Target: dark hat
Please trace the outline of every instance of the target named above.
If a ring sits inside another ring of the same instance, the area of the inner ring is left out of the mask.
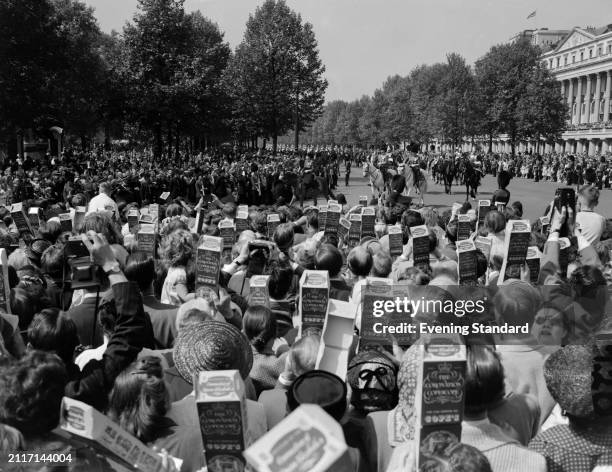
[[[347,203],[347,201],[345,195],[341,193],[339,193],[336,195],[336,199],[340,205],[346,205]]]
[[[244,380],[249,374],[253,364],[253,354],[249,343],[245,335],[232,325],[224,321],[204,321],[200,323],[190,324],[188,329],[181,331],[175,342],[173,353],[174,362],[179,373],[184,380],[191,384],[195,374],[201,371],[232,370],[238,370]]]
[[[340,420],[346,411],[347,387],[344,381],[339,377],[326,371],[318,370],[314,370],[303,374],[296,379],[287,393],[287,397],[288,405],[292,411],[302,404],[315,404],[321,406],[324,410],[338,421]]]
[[[547,387],[551,395],[559,404],[562,410],[575,417],[584,418],[592,417],[595,413],[591,388],[594,347],[585,345],[568,345],[550,355],[544,365],[544,376]]]

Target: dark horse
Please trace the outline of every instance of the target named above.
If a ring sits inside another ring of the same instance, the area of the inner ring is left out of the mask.
[[[332,195],[326,179],[316,175],[312,172],[301,173],[291,172],[287,172],[285,176],[287,184],[293,191],[293,195],[295,200],[299,201],[301,206],[303,206],[304,200],[313,199],[314,205],[317,205],[317,198],[322,194],[324,198]]]
[[[463,175],[464,183],[466,187],[466,200],[469,200],[470,196],[475,199],[476,199],[482,176],[481,171],[475,167],[471,161],[467,159],[464,159],[463,164]]]
[[[452,186],[455,175],[456,170],[455,163],[453,158],[447,158],[442,161],[438,163],[440,173],[442,176],[445,188],[445,194],[452,194]]]

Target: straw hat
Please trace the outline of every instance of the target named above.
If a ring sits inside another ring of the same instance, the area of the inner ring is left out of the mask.
[[[190,328],[180,332],[175,342],[173,356],[177,370],[183,379],[191,384],[195,374],[201,371],[230,370],[238,370],[244,380],[249,374],[253,364],[253,354],[247,338],[236,328],[227,322],[213,321],[206,321],[188,326]]]

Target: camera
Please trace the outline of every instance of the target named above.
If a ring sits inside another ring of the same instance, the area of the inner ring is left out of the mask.
[[[73,236],[68,239],[65,246],[65,261],[64,274],[69,273],[70,275],[67,286],[72,290],[88,288],[95,288],[101,286],[101,268],[93,263],[90,258],[89,251],[79,236]]]

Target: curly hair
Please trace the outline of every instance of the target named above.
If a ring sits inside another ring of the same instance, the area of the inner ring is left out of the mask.
[[[86,215],[82,224],[81,233],[86,233],[91,230],[97,233],[103,234],[106,238],[109,244],[122,244],[122,237],[117,227],[107,212],[93,212]]]
[[[65,366],[58,356],[53,354],[34,350],[29,352],[22,358],[0,368],[0,422],[16,428],[27,438],[47,433],[57,427],[60,417],[60,405],[68,378]]]
[[[192,233],[184,229],[179,229],[168,234],[162,239],[160,247],[160,256],[164,265],[167,267],[175,267],[186,266],[193,257],[194,253],[194,243]]]
[[[109,395],[109,404],[107,416],[127,431],[145,443],[156,440],[168,424],[164,419],[169,406],[169,396],[163,378],[163,372],[159,358],[150,356],[138,360],[122,372],[115,380],[114,385]]]

